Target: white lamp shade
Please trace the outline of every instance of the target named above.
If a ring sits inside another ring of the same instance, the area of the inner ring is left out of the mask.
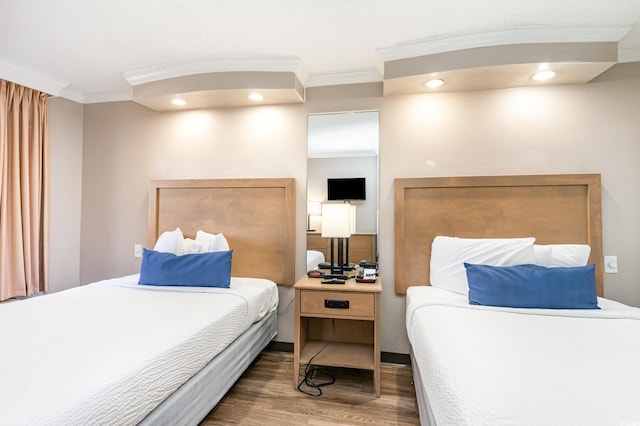
[[[340,204],[326,203],[322,205],[322,237],[327,238],[348,238],[351,234],[351,222],[352,212],[350,204]]]

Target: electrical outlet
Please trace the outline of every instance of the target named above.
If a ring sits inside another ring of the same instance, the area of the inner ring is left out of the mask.
[[[618,273],[618,265],[617,256],[604,256],[604,272],[607,273]]]
[[[138,258],[141,257],[142,257],[142,252],[143,252],[141,244],[134,244],[134,257]]]

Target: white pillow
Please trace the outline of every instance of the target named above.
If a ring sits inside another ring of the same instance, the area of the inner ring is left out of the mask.
[[[475,239],[440,236],[436,236],[432,244],[430,266],[430,282],[432,286],[467,295],[468,291],[468,285],[464,263],[481,264],[496,266],[511,266],[523,264],[531,264],[535,262],[534,242],[536,238],[513,238],[495,239],[491,238]]]
[[[179,245],[179,249],[177,254],[179,255],[201,253],[205,253],[209,251],[209,243],[205,241],[198,241],[188,238],[184,238]]]
[[[180,250],[180,246],[183,239],[183,235],[180,228],[177,228],[173,231],[166,231],[161,234],[156,242],[153,251],[163,252],[177,254]]]
[[[542,266],[549,267],[551,266],[552,246],[550,245],[540,245],[534,244],[535,264]]]
[[[536,255],[536,264],[548,267],[573,267],[586,266],[588,261],[591,249],[589,245],[575,244],[553,244],[551,245],[535,245]],[[548,256],[540,257],[538,254],[543,252],[548,252]]]
[[[226,239],[222,233],[217,234],[213,234],[200,230],[196,234],[196,240],[209,245],[208,246],[210,252],[222,251],[226,251],[230,249],[229,245]]]

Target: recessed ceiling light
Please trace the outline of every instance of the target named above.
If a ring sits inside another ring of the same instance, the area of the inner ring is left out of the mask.
[[[179,96],[176,96],[175,98],[171,100],[171,103],[174,105],[178,106],[182,106],[186,105],[186,101]]]
[[[556,72],[551,70],[544,70],[536,73],[532,76],[533,79],[537,81],[544,81],[553,78],[556,74]]]
[[[256,92],[249,94],[249,99],[251,99],[253,101],[259,101],[263,100],[263,96],[260,94]]]
[[[426,87],[432,88],[436,88],[441,86],[444,84],[444,80],[440,79],[434,79],[427,81],[425,84]]]

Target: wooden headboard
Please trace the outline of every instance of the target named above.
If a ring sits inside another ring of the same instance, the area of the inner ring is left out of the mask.
[[[186,237],[194,238],[198,230],[214,233],[223,233],[233,251],[232,266],[232,276],[267,278],[281,285],[292,286],[295,280],[295,180],[291,178],[265,178],[261,179],[214,179],[152,180],[150,184],[149,199],[148,247],[152,248],[160,233],[180,227]]]
[[[431,245],[434,237],[439,235],[472,238],[497,238],[536,237],[536,244],[588,244],[591,248],[590,263],[596,263],[596,275],[597,295],[603,296],[603,269],[601,215],[601,178],[599,174],[571,174],[562,175],[420,178],[396,179],[394,183],[395,215],[395,288],[397,294],[405,294],[408,287],[414,285],[429,285],[429,273]]]

